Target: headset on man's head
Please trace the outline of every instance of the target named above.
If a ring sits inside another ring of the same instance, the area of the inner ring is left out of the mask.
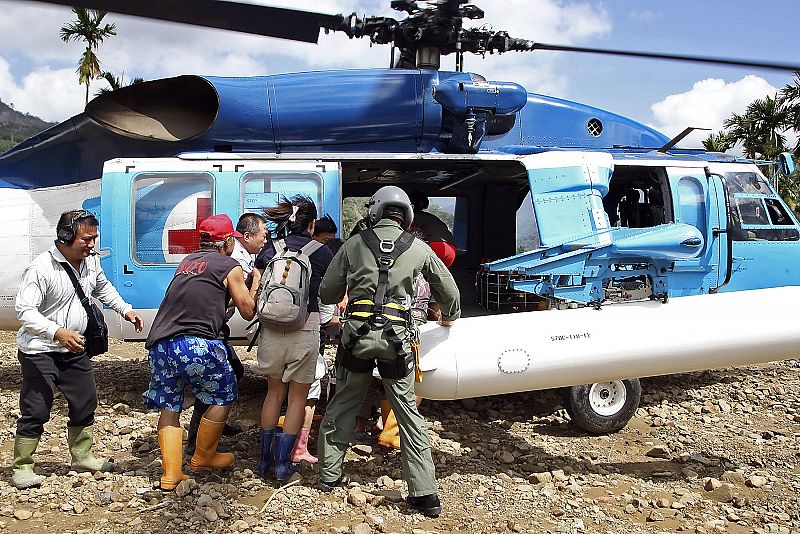
[[[68,245],[72,244],[76,236],[76,223],[81,219],[89,218],[94,216],[90,211],[80,209],[75,211],[68,223],[66,221],[57,228],[57,240],[61,243]]]

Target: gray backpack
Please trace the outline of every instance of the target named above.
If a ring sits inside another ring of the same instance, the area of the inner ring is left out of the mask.
[[[297,330],[303,327],[308,319],[309,314],[308,310],[311,269],[310,256],[323,245],[313,239],[298,251],[293,251],[286,248],[285,241],[282,239],[274,241],[275,255],[268,263],[263,276],[257,306],[257,312],[260,324],[267,328],[285,330]]]

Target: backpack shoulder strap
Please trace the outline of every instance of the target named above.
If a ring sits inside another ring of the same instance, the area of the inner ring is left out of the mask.
[[[275,250],[275,257],[279,256],[284,252],[286,248],[285,242],[282,238],[277,240],[273,240],[272,243]]]
[[[310,256],[324,245],[320,242],[313,239],[310,241],[300,249],[300,253],[310,257]]]

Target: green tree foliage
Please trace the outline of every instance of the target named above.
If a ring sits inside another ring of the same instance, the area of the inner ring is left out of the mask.
[[[713,152],[726,152],[735,146],[735,140],[730,135],[723,131],[710,134],[702,143],[705,149],[705,150]]]
[[[794,147],[794,154],[796,158],[800,158],[800,72],[795,72],[793,81],[785,86],[779,93],[778,99],[785,111],[785,126],[793,130],[797,134],[798,140]]]
[[[89,91],[91,80],[99,78],[103,73],[101,69],[100,62],[95,52],[106,37],[116,35],[115,24],[102,24],[106,12],[75,7],[71,9],[77,18],[61,27],[60,36],[65,43],[82,41],[86,43],[86,48],[79,59],[76,71],[78,75],[79,84],[86,86],[85,100],[88,105]]]
[[[792,148],[787,145],[787,133],[793,131],[795,136],[800,139],[800,72],[795,72],[793,82],[789,83],[773,97],[768,97],[751,102],[742,114],[734,114],[723,123],[726,130],[709,136],[703,143],[706,150],[725,152],[737,145],[741,146],[743,154],[748,158],[771,161],[775,161],[780,153],[792,149],[796,165],[800,159],[800,140]],[[764,168],[768,176],[777,178],[778,191],[790,207],[797,212],[800,207],[800,175],[797,170],[789,176],[776,173],[775,166]]]
[[[104,71],[99,78],[105,80],[109,85],[109,87],[100,89],[96,94],[96,96],[114,91],[124,87],[139,84],[144,82],[144,79],[140,77],[134,78],[128,83],[125,82],[124,77],[124,73],[118,77],[109,71]]]

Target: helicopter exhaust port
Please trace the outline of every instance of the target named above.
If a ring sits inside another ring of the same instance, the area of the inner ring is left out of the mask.
[[[206,132],[213,125],[219,110],[219,99],[214,86],[207,80],[199,76],[186,75],[132,85],[99,96],[91,101],[86,107],[86,112],[92,120],[119,134],[136,139],[150,139],[164,141],[182,141],[196,137]]]

